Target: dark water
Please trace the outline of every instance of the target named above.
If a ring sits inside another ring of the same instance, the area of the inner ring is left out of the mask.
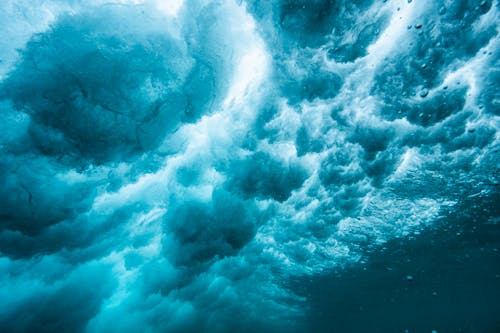
[[[469,214],[453,213],[438,222],[433,230],[426,231],[412,240],[398,240],[389,242],[382,252],[372,255],[366,265],[353,267],[306,281],[299,281],[312,304],[308,314],[309,330],[313,332],[406,332],[471,332],[500,332],[500,224],[492,222],[491,216],[499,217],[500,211],[500,194],[496,194],[483,199],[473,209],[471,201],[465,201],[460,207]]]

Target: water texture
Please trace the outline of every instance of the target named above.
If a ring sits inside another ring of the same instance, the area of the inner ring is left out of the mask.
[[[500,216],[499,208],[500,88],[500,3],[496,0],[387,0],[4,0],[0,2],[0,304],[0,332],[500,332]]]

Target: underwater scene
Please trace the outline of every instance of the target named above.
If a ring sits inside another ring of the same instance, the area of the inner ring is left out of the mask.
[[[348,333],[496,333],[500,332],[500,0],[0,0],[0,332],[176,333],[225,332]]]

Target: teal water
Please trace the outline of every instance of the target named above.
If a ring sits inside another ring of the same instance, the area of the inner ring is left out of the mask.
[[[0,2],[0,287],[0,332],[500,332],[499,186],[499,0],[417,1],[389,0],[5,0]]]

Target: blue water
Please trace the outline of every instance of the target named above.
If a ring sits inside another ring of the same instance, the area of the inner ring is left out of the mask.
[[[318,0],[5,0],[0,2],[0,317],[0,332],[500,332],[500,281],[499,142],[500,89],[499,38],[499,1],[362,0],[350,1]]]

